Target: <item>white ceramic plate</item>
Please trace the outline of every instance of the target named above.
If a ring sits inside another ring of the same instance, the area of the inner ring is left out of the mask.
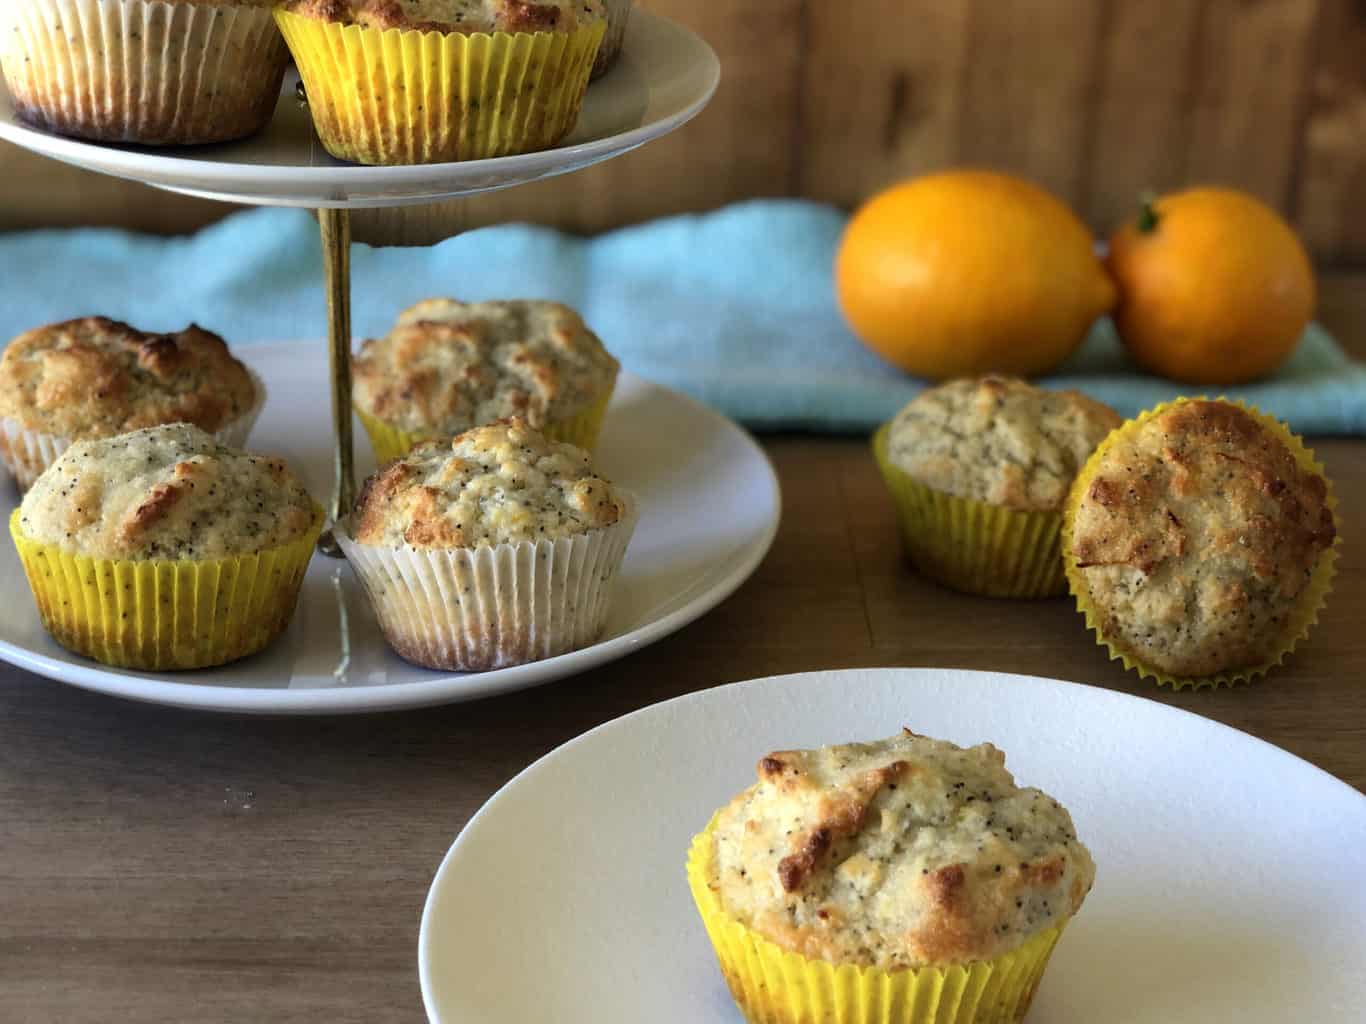
[[[1018,782],[1044,788],[1068,806],[1099,867],[1096,887],[1060,944],[1034,1004],[1030,1021],[1087,1024],[1330,1021],[1361,1020],[1366,987],[1366,798],[1325,773],[1270,745],[1193,715],[1142,699],[1074,684],[992,673],[900,669],[829,672],[769,679],[699,692],[619,719],[562,746],[514,779],[470,822],[445,859],[429,894],[419,942],[420,979],[429,1017],[438,1024],[553,1021],[560,1024],[739,1022],[688,893],[683,866],[690,839],[730,797],[754,781],[755,763],[766,751],[888,736],[905,726],[966,745],[988,740],[1003,748]]]
[[[503,188],[583,168],[626,152],[686,124],[706,106],[720,81],[720,64],[713,50],[692,32],[662,17],[635,11],[618,65],[589,89],[577,127],[562,145],[544,152],[488,160],[409,167],[364,167],[336,161],[321,147],[308,114],[295,97],[296,76],[288,76],[273,121],[264,132],[248,140],[224,145],[159,149],[86,143],[32,128],[16,119],[8,92],[0,81],[0,137],[46,156],[96,171],[194,195],[258,205],[363,207],[410,204]]]
[[[439,704],[482,697],[548,682],[621,657],[686,625],[719,603],[754,571],[769,547],[780,519],[779,489],[770,463],[752,439],[732,422],[688,398],[623,373],[600,439],[596,460],[608,477],[631,489],[641,500],[642,514],[620,575],[604,639],[590,648],[537,663],[480,674],[449,675],[416,668],[393,655],[385,645],[363,593],[345,563],[314,556],[291,628],[262,654],[218,669],[195,673],[155,675],[107,669],[62,649],[43,632],[13,546],[5,540],[0,556],[0,659],[53,679],[120,696],[166,704],[226,711],[283,713],[356,712]],[[284,455],[318,499],[330,494],[332,457],[326,350],[321,344],[249,345],[238,354],[268,382],[268,400],[249,447]],[[6,523],[19,495],[8,477],[0,481],[0,503]],[[356,426],[359,471],[367,474],[374,466],[366,437]]]

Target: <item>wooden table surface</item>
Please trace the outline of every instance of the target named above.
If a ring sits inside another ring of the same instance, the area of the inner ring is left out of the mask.
[[[431,875],[462,824],[495,790],[529,762],[602,721],[679,694],[748,678],[834,666],[952,666],[1040,674],[1137,694],[1210,717],[1273,742],[1366,790],[1366,441],[1319,439],[1313,443],[1337,487],[1343,510],[1343,550],[1335,591],[1316,631],[1285,667],[1257,685],[1230,691],[1173,694],[1141,681],[1105,659],[1068,601],[1006,602],[955,595],[918,578],[898,563],[893,519],[863,441],[788,436],[764,441],[784,488],[784,523],[768,560],[738,593],[700,622],[632,657],[571,680],[507,697],[443,709],[352,718],[262,719],[170,710],[101,697],[0,666],[0,1020],[21,1022],[422,1021],[415,956],[419,917]],[[1366,275],[1325,280],[1321,316],[1360,357],[1366,357]]]

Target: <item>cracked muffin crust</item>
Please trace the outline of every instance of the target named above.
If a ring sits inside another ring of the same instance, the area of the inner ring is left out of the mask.
[[[893,419],[888,436],[888,456],[893,464],[933,490],[1009,508],[1027,510],[1059,510],[1076,473],[1102,439],[1123,421],[1112,409],[1075,391],[1048,391],[1014,378],[992,377],[957,380],[926,390],[914,399]]]
[[[241,452],[222,445],[200,429],[187,424],[174,424],[73,444],[35,483],[23,499],[19,523],[25,536],[75,554],[99,559],[168,560],[203,560],[254,553],[299,539],[312,527],[317,512],[311,498],[281,459]]]
[[[906,731],[887,740],[769,754],[758,763],[758,781],[720,812],[714,826],[714,888],[726,913],[781,947],[809,958],[890,970],[986,960],[1009,952],[1037,933],[1063,923],[1078,911],[1094,880],[1094,865],[1066,810],[1039,790],[1018,788],[1004,765],[1004,754],[989,743],[966,749]]]
[[[232,356],[222,338],[193,325],[180,332],[165,334],[148,333],[105,317],[87,317],[35,329],[12,340],[0,357],[0,415],[13,420],[26,429],[75,440],[107,437],[150,426],[186,421],[212,433],[249,413],[258,400],[257,387],[245,366]]]
[[[419,548],[468,548],[572,537],[615,524],[626,514],[626,499],[608,482],[595,474],[588,453],[571,445],[550,441],[523,421],[512,420],[470,430],[448,442],[426,442],[367,479],[353,514],[354,539],[361,544]]]
[[[354,363],[355,404],[361,411],[403,431],[446,436],[511,417],[519,417],[536,429],[574,417],[610,392],[620,366],[575,311],[556,302],[506,301],[467,304],[443,298],[423,301],[400,314],[396,327],[383,339],[366,341]]]
[[[601,0],[291,0],[284,8],[296,14],[342,24],[355,24],[368,28],[471,33],[556,31],[570,32],[607,17]]]
[[[1115,437],[1078,482],[1069,554],[1105,639],[1146,666],[1180,677],[1200,677],[1263,664],[1285,646],[1292,616],[1320,560],[1333,544],[1336,532],[1326,479],[1302,466],[1284,442],[1247,411],[1226,401],[1182,401]]]

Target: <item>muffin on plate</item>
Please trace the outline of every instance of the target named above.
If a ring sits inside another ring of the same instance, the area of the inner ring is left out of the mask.
[[[354,404],[381,463],[405,454],[420,440],[448,439],[471,428],[516,416],[551,438],[592,450],[613,391],[619,365],[575,311],[557,303],[536,301],[505,301],[468,304],[446,299],[423,301],[401,313],[394,329],[384,338],[365,342],[353,365]]]
[[[281,460],[230,449],[193,425],[173,424],[73,444],[40,476],[11,517],[10,528],[45,628],[64,647],[108,665],[147,670],[185,670],[219,665],[259,651],[288,626],[324,515]]]
[[[717,812],[692,845],[687,866],[690,888],[732,994],[747,1019],[756,1024],[804,1020],[857,1024],[958,1024],[1022,1020],[1055,944],[1091,889],[1096,869],[1065,808],[1041,791],[1017,787],[998,749],[987,743],[967,749],[905,731],[887,740],[772,753],[758,762],[758,781]]]
[[[231,447],[244,445],[266,396],[263,383],[231,355],[221,337],[194,326],[173,334],[151,334],[103,317],[88,317],[35,329],[13,339],[0,356],[0,457],[22,488],[27,487],[74,441],[109,437],[144,427],[181,422],[193,423]]]
[[[1284,658],[1309,631],[1332,583],[1338,530],[1331,484],[1302,442],[1274,419],[1233,402],[1183,399],[1159,407],[1127,423],[1104,442],[1077,477],[1067,502],[1063,544],[1069,584],[1098,640],[1129,667],[1177,688],[1245,681],[1265,673]]]
[[[595,79],[601,77],[616,63],[621,51],[633,7],[633,0],[602,0],[605,6],[608,25],[604,39],[598,53],[591,77]]]
[[[1067,591],[1059,551],[1061,509],[1075,474],[1101,440],[1122,421],[1112,409],[1077,392],[1044,390],[1019,379],[990,376],[952,381],[922,392],[874,436],[874,451],[885,482],[895,502],[905,550],[911,562],[926,575],[959,590],[1001,597],[1044,597]]]
[[[56,133],[100,141],[161,145],[213,143],[240,138],[259,131],[272,117],[289,55],[271,14],[272,0],[5,0],[0,11],[0,62],[18,115],[27,122]]]
[[[300,71],[315,125],[325,148],[335,157],[365,164],[385,165],[451,162],[519,154],[554,146],[573,130],[608,20],[600,0],[328,0],[287,0],[275,14]]]
[[[410,662],[435,669],[473,671],[501,668],[556,656],[596,642],[605,627],[613,586],[636,522],[635,498],[596,474],[587,451],[550,440],[518,419],[472,429],[448,442],[427,442],[382,468],[364,485],[348,527],[340,523],[334,533],[368,594],[385,637],[396,653]]]

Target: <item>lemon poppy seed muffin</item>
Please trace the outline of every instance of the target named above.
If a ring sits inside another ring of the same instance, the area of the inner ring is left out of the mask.
[[[1035,933],[1062,924],[1078,911],[1094,880],[1094,865],[1066,810],[1038,789],[1018,789],[999,750],[988,743],[968,749],[906,732],[886,740],[769,754],[758,762],[758,781],[722,810],[714,826],[716,892],[726,912],[777,945],[809,958],[889,970],[990,960],[1018,946]]]
[[[483,671],[550,657],[594,643],[605,628],[612,590],[637,518],[634,498],[596,473],[587,451],[549,439],[520,420],[512,420],[475,428],[447,442],[427,442],[379,470],[363,487],[348,529],[337,530],[337,538],[367,592],[388,643],[405,660],[436,669]]]
[[[568,32],[606,18],[602,0],[291,0],[283,7],[293,13],[341,24],[355,24],[368,28],[471,33],[559,31]]]
[[[275,13],[300,72],[313,121],[324,147],[336,158],[374,165],[421,164],[492,158],[546,149],[558,143],[574,129],[607,23],[603,0],[288,0]]]
[[[575,311],[559,303],[535,301],[462,302],[434,298],[401,312],[395,328],[385,338],[366,341],[354,363],[354,402],[374,440],[381,461],[396,456],[420,438],[448,438],[472,428],[516,416],[535,428],[591,448],[591,437],[576,436],[580,424],[596,428],[620,367]]]
[[[1305,453],[1291,450],[1287,433],[1237,405],[1224,401],[1186,400],[1130,424],[1112,438],[1077,480],[1067,554],[1079,600],[1093,613],[1101,638],[1144,668],[1189,681],[1265,665],[1291,646],[1323,596],[1314,579],[1337,534],[1328,483]]]
[[[178,333],[152,334],[104,317],[87,317],[35,329],[12,340],[0,357],[0,454],[23,486],[28,484],[72,441],[107,437],[150,426],[181,422],[191,423],[236,446],[244,443],[264,396],[262,386],[229,351],[222,338],[193,325]]]
[[[369,478],[356,504],[355,539],[361,543],[421,547],[473,547],[557,539],[609,526],[623,518],[627,504],[613,486],[593,471],[588,453],[571,445],[549,441],[524,422],[515,420],[468,431],[448,443],[426,442]]]
[[[282,460],[228,448],[191,424],[172,424],[72,445],[26,494],[20,508],[20,524],[26,536],[80,555],[103,559],[211,559],[253,553],[297,540],[311,529],[316,509],[308,493]]]
[[[108,665],[145,670],[190,670],[224,664],[260,651],[286,628],[292,617],[324,515],[281,460],[231,449],[191,424],[172,424],[73,444],[40,476],[11,517],[10,529],[45,628],[63,646]]]
[[[223,142],[253,134],[265,126],[275,109],[289,55],[272,16],[273,0],[5,0],[0,6],[0,62],[19,117],[42,128],[80,138],[147,145],[179,145]]]
[[[1066,580],[1060,555],[1061,509],[1075,475],[1099,442],[1122,421],[1113,410],[1078,393],[1048,391],[1014,378],[990,376],[952,381],[922,392],[874,436],[874,454],[894,503],[906,556],[922,574],[957,590],[996,597],[1037,598],[1066,593]]]
[[[925,391],[912,400],[892,422],[889,437],[890,460],[923,483],[940,492],[1016,509],[1060,509],[1074,477],[1099,442],[1123,421],[1112,409],[1075,391],[1052,391],[1038,388],[1022,380],[993,376],[953,381]]]
[[[1017,786],[997,748],[987,743],[967,749],[905,731],[887,740],[772,753],[758,761],[758,781],[720,810],[692,843],[687,862],[688,883],[728,986],[745,1018],[753,1024],[815,1020],[857,1024],[980,1024],[1023,1020],[1056,943],[1094,884],[1095,866],[1064,807],[1041,791]]]
[[[257,399],[257,385],[244,365],[232,356],[222,338],[193,325],[177,333],[152,334],[104,317],[90,317],[39,328],[13,339],[0,357],[0,415],[18,420],[26,427],[81,440],[109,436],[155,425],[186,421],[210,433],[249,413]]]

